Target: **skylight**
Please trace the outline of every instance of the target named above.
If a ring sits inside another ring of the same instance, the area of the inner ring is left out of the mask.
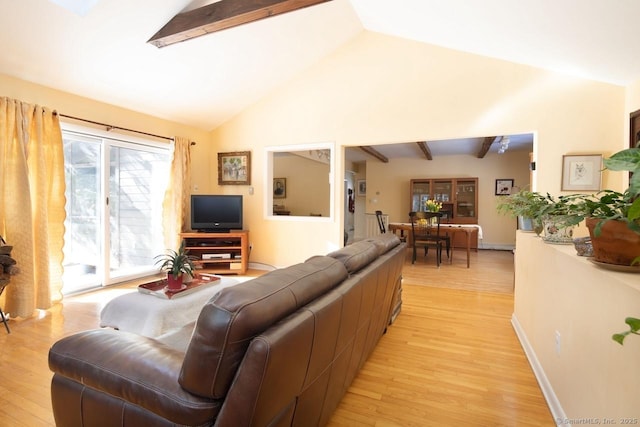
[[[80,16],[85,16],[100,0],[49,0],[49,1],[62,7]]]

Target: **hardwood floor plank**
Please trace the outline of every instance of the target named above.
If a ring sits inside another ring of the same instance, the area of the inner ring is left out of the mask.
[[[420,258],[412,265],[408,249],[403,276],[403,306],[401,314],[380,341],[330,420],[329,426],[421,427],[426,426],[555,426],[551,415],[510,323],[513,306],[513,253],[506,251],[481,251],[472,254],[471,268],[467,269],[464,254],[457,252],[453,265],[446,264],[437,269],[433,258]],[[1,425],[20,426],[54,426],[50,400],[51,373],[48,368],[48,350],[55,341],[74,332],[98,327],[100,311],[107,301],[138,284],[135,282],[67,298],[63,302],[31,319],[10,320],[11,334],[0,332],[0,415]],[[249,275],[259,275],[263,272],[250,271]]]
[[[462,269],[415,264],[403,272],[403,307],[400,315],[381,340],[336,411],[329,425],[334,426],[360,425],[377,426],[382,421],[395,425],[410,426],[551,426],[555,424],[510,323],[513,306],[513,287],[512,254],[508,252],[480,251],[475,257],[470,273],[459,273]],[[361,390],[374,391],[382,398],[373,399]]]

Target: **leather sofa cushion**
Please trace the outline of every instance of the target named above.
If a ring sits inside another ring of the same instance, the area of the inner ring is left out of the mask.
[[[377,236],[372,238],[365,239],[364,241],[371,242],[377,246],[378,250],[380,255],[384,254],[401,243],[399,237],[393,233],[388,232]]]
[[[81,417],[89,425],[122,425],[109,420],[130,416],[120,405],[128,401],[128,408],[140,408],[154,413],[178,425],[203,425],[216,417],[223,401],[203,398],[189,393],[179,386],[178,377],[183,359],[183,353],[170,348],[153,339],[127,332],[108,329],[99,329],[80,332],[60,340],[53,345],[49,353],[49,366],[57,379],[52,385],[52,397],[54,405],[67,419],[72,416]],[[80,408],[84,408],[96,399],[106,406],[109,400],[113,406],[106,416],[100,411],[82,414]],[[77,383],[76,392],[68,394],[63,391],[73,382]],[[58,425],[82,425],[78,423],[67,423],[59,422]],[[148,422],[143,425],[157,425]],[[67,414],[74,411],[78,414]]]
[[[253,280],[220,291],[204,306],[197,321],[192,338],[186,352],[179,379],[181,386],[190,392],[204,397],[221,398],[226,395],[239,365],[251,340],[275,323],[341,283],[349,274],[342,263],[332,257],[316,256],[303,263],[270,272]]]
[[[328,256],[336,259],[343,263],[349,273],[352,274],[363,268],[369,264],[379,256],[379,251],[377,246],[370,241],[360,241],[344,247],[327,255]]]

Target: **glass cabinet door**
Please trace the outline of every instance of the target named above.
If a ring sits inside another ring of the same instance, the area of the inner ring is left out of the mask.
[[[411,190],[412,205],[411,210],[416,212],[425,210],[425,206],[426,202],[431,196],[431,182],[427,180],[428,181],[412,181]]]
[[[452,195],[452,180],[434,180],[433,187],[433,193],[434,191],[433,197],[436,201],[443,202],[450,202],[453,200]]]
[[[477,186],[477,180],[457,180],[456,212],[458,217],[465,218],[475,217],[477,214],[476,200]]]

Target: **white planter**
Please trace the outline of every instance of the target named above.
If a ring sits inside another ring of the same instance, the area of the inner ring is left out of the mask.
[[[542,238],[545,242],[555,244],[569,244],[573,245],[573,233],[575,226],[564,226],[561,222],[559,223],[551,219],[544,219],[543,222],[543,228],[544,234]]]

